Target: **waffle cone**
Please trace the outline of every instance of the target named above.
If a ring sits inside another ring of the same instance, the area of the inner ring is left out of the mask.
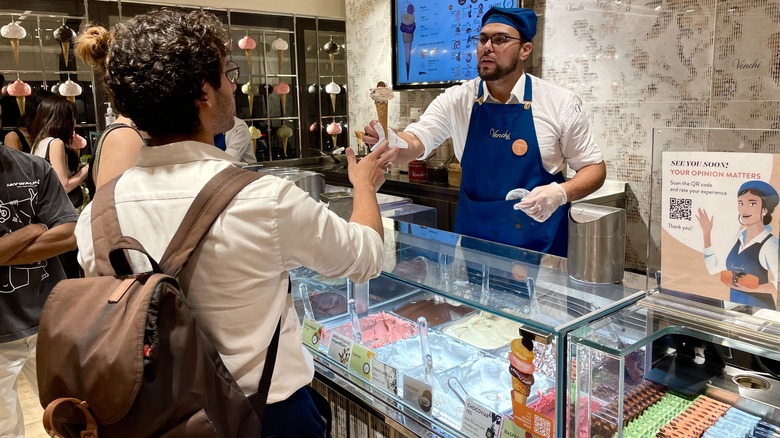
[[[71,101],[69,102],[74,102],[75,104],[75,96],[67,96],[67,100]]]
[[[281,112],[283,116],[285,114],[286,104],[286,99],[287,95],[285,94],[280,94]]]
[[[25,105],[26,97],[24,96],[16,96],[16,99],[20,114],[22,117],[25,113]]]
[[[252,139],[251,142],[251,152],[253,157],[256,157],[257,144],[257,140],[256,139]]]
[[[333,148],[336,148],[337,144],[337,141],[338,135],[332,135],[333,143]]]
[[[388,102],[375,102],[375,105],[377,112],[378,119],[381,124],[385,135],[386,139],[388,135]]]
[[[289,138],[287,137],[281,138],[281,140],[282,143],[284,156],[287,157],[288,153],[287,155],[288,140]]]
[[[253,112],[253,104],[254,96],[252,95],[248,95],[249,111],[250,118],[252,116]]]
[[[245,49],[245,53],[246,61],[248,65],[249,72],[252,73],[252,66],[251,62],[252,54],[252,50],[250,49]]]
[[[65,59],[65,65],[68,66],[69,60],[69,54],[70,42],[62,42],[61,45],[64,61]]]
[[[331,54],[328,54],[330,64],[331,68],[331,72],[335,72],[334,67],[335,54],[329,53]]]
[[[17,68],[19,64],[19,39],[15,38],[10,39],[10,41],[12,48],[16,64]]]
[[[283,50],[277,50],[278,64],[278,72],[280,73],[282,72],[283,58],[284,57]]]
[[[333,94],[330,94],[330,98],[332,107],[332,111],[334,115],[336,112],[336,103],[337,95]]]

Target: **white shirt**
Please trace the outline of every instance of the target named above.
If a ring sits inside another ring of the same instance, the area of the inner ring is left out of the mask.
[[[249,129],[245,122],[241,119],[234,117],[234,124],[233,128],[225,133],[226,152],[232,156],[234,160],[246,163],[253,163],[257,161],[256,157],[253,154]]]
[[[532,76],[532,105],[533,119],[544,167],[553,175],[565,169],[565,162],[576,171],[588,165],[597,164],[603,161],[603,156],[592,135],[580,98],[573,93],[547,81]],[[416,135],[425,147],[425,158],[447,138],[452,138],[456,158],[461,161],[468,132],[471,113],[477,94],[480,79],[476,78],[458,86],[448,88],[430,104],[418,122],[409,125],[405,130]],[[508,104],[518,104],[523,101],[525,82],[527,76],[524,72],[510,93]],[[484,94],[487,103],[502,103],[490,96],[486,83],[483,84]]]
[[[759,264],[772,273],[772,283],[778,285],[778,260],[780,252],[780,240],[777,236],[772,236],[763,245],[759,251]],[[705,266],[710,274],[713,275],[727,269],[726,262],[726,258],[719,258],[715,253],[712,247],[705,247],[703,252],[705,260]],[[746,243],[746,230],[741,230],[736,237],[740,244],[738,252],[740,254],[745,250],[753,245],[760,245],[766,237],[770,235],[772,230],[770,226],[765,226],[764,230],[750,241]]]
[[[268,403],[284,400],[313,379],[313,360],[301,343],[301,324],[293,307],[292,294],[287,294],[288,271],[304,265],[328,277],[347,277],[361,284],[380,273],[383,260],[382,238],[371,228],[343,220],[289,181],[271,176],[266,176],[243,189],[218,219],[179,277],[182,288],[188,291],[188,304],[200,326],[212,341],[227,367],[247,395],[256,392],[270,341],[281,314],[282,326],[279,347]],[[195,196],[211,177],[231,164],[225,153],[212,145],[188,141],[161,146],[141,148],[135,165],[122,176],[116,187],[116,208],[123,233],[136,238],[155,259],[159,260]],[[92,244],[90,203],[82,213],[76,227],[80,263],[87,276],[96,276],[96,267]]]

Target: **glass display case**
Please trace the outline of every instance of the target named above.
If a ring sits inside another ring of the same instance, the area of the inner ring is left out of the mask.
[[[525,437],[523,430],[544,437],[560,436],[565,427],[565,396],[568,386],[567,333],[638,301],[645,293],[618,285],[590,285],[571,280],[566,273],[564,259],[466,237],[418,225],[385,220],[385,263],[382,275],[364,285],[325,278],[305,268],[292,272],[294,303],[303,323],[303,341],[312,351],[319,374],[376,412],[416,434],[468,437],[489,435],[491,429],[496,437],[502,427]]]
[[[571,376],[573,414],[569,424],[577,437],[648,436],[726,436],[731,437],[776,436],[780,420],[780,313],[764,310],[752,315],[662,293],[654,293],[636,304],[573,331],[569,336],[569,360],[576,371]]]

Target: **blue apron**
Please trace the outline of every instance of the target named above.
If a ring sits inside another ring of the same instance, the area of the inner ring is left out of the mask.
[[[507,192],[517,188],[524,188],[528,190],[554,182],[561,183],[565,180],[561,172],[553,176],[544,168],[539,148],[530,104],[532,99],[531,78],[526,76],[523,104],[503,104],[483,103],[483,81],[479,82],[478,95],[471,114],[469,129],[461,162],[462,178],[454,231],[469,236],[565,257],[567,252],[569,203],[558,208],[548,220],[540,223],[513,207],[519,200],[504,201]],[[522,155],[515,155],[512,145],[518,138],[527,142],[527,152]]]
[[[759,261],[759,257],[760,251],[765,243],[773,236],[770,234],[759,244],[753,244],[740,253],[740,240],[736,242],[726,259],[726,268],[733,273],[733,282],[737,281],[739,277],[750,274],[759,278],[759,284],[764,284],[768,283],[768,270],[763,267]],[[730,301],[751,306],[772,309],[776,308],[772,295],[767,293],[754,293],[746,292],[731,288]]]

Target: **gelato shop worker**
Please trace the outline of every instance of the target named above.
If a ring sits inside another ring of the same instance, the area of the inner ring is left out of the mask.
[[[403,162],[426,157],[447,138],[452,138],[455,154],[463,169],[455,229],[458,233],[565,257],[567,249],[569,203],[592,193],[602,185],[606,175],[602,153],[595,143],[579,98],[571,92],[524,72],[523,63],[530,56],[533,46],[531,41],[536,32],[537,17],[531,9],[491,7],[483,16],[481,33],[472,37],[476,45],[479,77],[449,89],[436,98],[419,120],[397,134],[410,145],[399,153],[399,161]],[[376,129],[366,126],[364,140],[369,145],[377,142]],[[566,164],[577,173],[567,182],[563,174]]]

